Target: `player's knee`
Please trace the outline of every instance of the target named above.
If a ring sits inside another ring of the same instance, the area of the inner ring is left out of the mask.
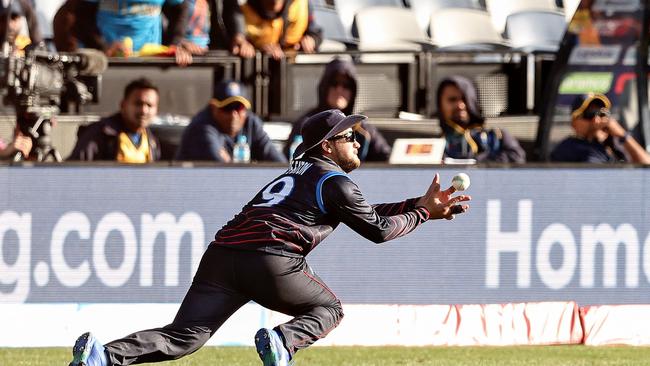
[[[343,319],[344,315],[343,308],[340,301],[337,301],[335,305],[332,309],[332,313],[334,318],[334,323],[338,323]]]

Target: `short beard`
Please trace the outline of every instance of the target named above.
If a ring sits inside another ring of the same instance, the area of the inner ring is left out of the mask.
[[[351,159],[347,159],[343,161],[339,161],[339,165],[344,172],[348,173],[356,169],[360,166],[360,160],[356,155],[355,157]]]

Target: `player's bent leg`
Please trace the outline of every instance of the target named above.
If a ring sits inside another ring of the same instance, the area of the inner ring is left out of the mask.
[[[115,365],[129,365],[135,363],[156,362],[176,359],[193,353],[206,343],[214,332],[238,309],[249,301],[237,293],[203,277],[197,275],[178,311],[173,322],[165,327],[137,332],[122,339],[111,342],[105,345],[111,362]]]
[[[89,331],[77,338],[72,352],[73,356],[73,360],[69,364],[69,366],[108,366],[107,356],[104,347]]]
[[[343,316],[343,311],[339,300],[335,295],[314,272],[307,264],[304,258],[292,258],[273,255],[262,256],[258,255],[242,254],[241,257],[248,256],[239,267],[245,269],[237,273],[248,295],[256,302],[265,307],[294,317],[293,319],[274,328],[282,340],[291,357],[299,350],[308,347],[319,339],[324,337],[339,324]]]
[[[317,306],[296,316],[288,322],[279,325],[275,328],[284,338],[292,354],[301,349],[307,348],[318,340],[325,337],[334,329],[338,326],[344,315],[340,302],[337,300],[335,304],[324,306]]]
[[[164,327],[136,332],[125,337],[111,342],[105,345],[106,350],[110,361],[113,365],[128,365],[136,363],[158,362],[177,359],[190,354],[194,352],[207,342],[212,334],[212,330],[208,327],[202,326],[195,326],[181,327],[171,324]]]

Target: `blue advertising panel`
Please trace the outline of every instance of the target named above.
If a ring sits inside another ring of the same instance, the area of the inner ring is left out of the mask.
[[[467,193],[473,195],[470,212],[451,221],[443,220],[428,222],[406,237],[376,245],[342,225],[309,256],[310,264],[346,304],[452,304],[574,300],[582,305],[597,304],[650,303],[650,226],[649,222],[650,170],[599,168],[500,169],[472,168],[466,170],[473,182]],[[0,299],[0,303],[180,303],[205,248],[215,234],[266,183],[284,170],[277,167],[240,168],[236,167],[175,168],[139,167],[0,167]],[[371,203],[398,201],[423,194],[433,177],[433,168],[364,168],[350,174]],[[440,168],[443,185],[448,186],[457,169]]]

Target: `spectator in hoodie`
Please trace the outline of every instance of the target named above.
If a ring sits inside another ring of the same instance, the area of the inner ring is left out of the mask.
[[[338,109],[348,116],[353,113],[357,92],[357,82],[356,69],[351,61],[336,58],[327,64],[318,86],[318,105],[313,108],[293,123],[293,127],[284,149],[284,154],[291,159],[291,147],[297,137],[301,135],[301,131],[308,118],[320,112],[331,109]],[[366,121],[359,124],[357,139],[360,145],[358,157],[362,161],[373,161],[384,162],[388,160],[391,152],[391,147],[377,129]]]
[[[322,31],[314,21],[310,5],[308,0],[248,0],[239,5],[237,0],[224,0],[221,9],[221,22],[224,27],[214,26],[213,39],[220,38],[227,43],[232,53],[246,58],[253,57],[257,49],[277,60],[284,57],[285,51],[290,50],[312,53],[316,52],[322,40]],[[219,31],[226,32],[226,38],[214,33]]]
[[[473,83],[465,77],[459,76],[452,76],[442,80],[437,90],[437,101],[438,109],[437,116],[446,141],[445,156],[456,159],[474,159],[478,162],[499,162],[526,163],[525,152],[516,139],[506,131],[498,128],[488,129],[485,125],[485,121],[478,101],[477,90]]]

